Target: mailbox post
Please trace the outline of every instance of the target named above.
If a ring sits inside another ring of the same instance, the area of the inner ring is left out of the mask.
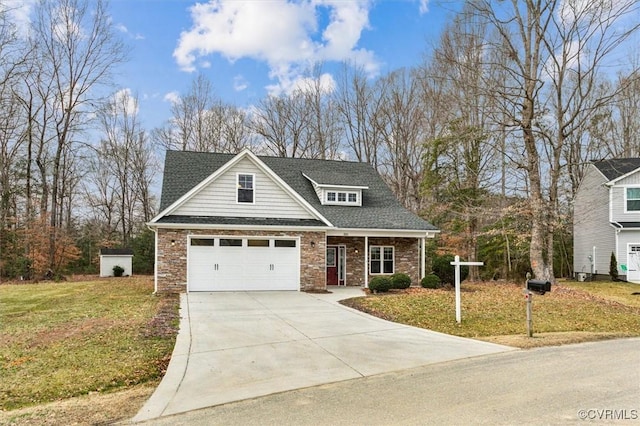
[[[527,329],[527,333],[528,337],[533,337],[533,328],[532,305],[533,294],[536,293],[543,296],[547,292],[551,292],[551,284],[549,281],[539,280],[535,280],[527,279],[525,289],[524,287],[523,293],[525,294],[526,306]]]

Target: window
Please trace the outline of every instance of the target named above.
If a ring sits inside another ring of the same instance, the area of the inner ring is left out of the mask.
[[[296,240],[275,240],[275,247],[282,247],[295,248],[296,246]]]
[[[238,174],[237,193],[237,203],[254,203],[254,176],[249,174]]]
[[[229,246],[237,247],[241,247],[242,245],[242,239],[222,239],[222,237],[219,241],[219,245],[222,247]]]
[[[626,188],[626,211],[640,211],[640,188]]]
[[[248,239],[247,244],[248,242],[248,247],[269,247],[269,240],[267,239]]]
[[[215,240],[211,238],[207,239],[199,238],[192,238],[191,241],[191,246],[214,246],[214,242]]]
[[[326,204],[350,204],[354,205],[358,204],[358,192],[346,192],[330,191],[326,191]]]
[[[370,274],[394,274],[394,250],[393,246],[370,246]]]
[[[335,267],[336,265],[336,248],[332,247],[328,247],[326,250],[326,266],[329,267]]]

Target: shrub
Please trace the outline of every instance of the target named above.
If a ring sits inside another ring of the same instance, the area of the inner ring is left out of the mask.
[[[455,267],[449,263],[454,261],[455,257],[452,255],[444,255],[442,256],[436,256],[433,260],[433,266],[432,264],[433,273],[439,277],[442,283],[451,285],[455,284]],[[467,277],[469,273],[469,269],[468,266],[460,266],[460,282],[464,281]]]
[[[125,270],[120,266],[119,265],[115,265],[113,268],[113,272],[115,277],[122,277]]]
[[[429,274],[424,277],[421,281],[421,286],[424,288],[428,288],[433,289],[437,288],[441,281],[439,277],[437,275],[433,274]]]
[[[369,285],[369,289],[373,292],[386,292],[392,288],[392,283],[390,278],[385,276],[378,276],[380,277],[375,277],[370,281]]]
[[[391,276],[391,278],[392,288],[397,289],[405,289],[410,287],[411,283],[411,279],[408,274],[402,273],[396,273]]]
[[[618,269],[617,260],[614,252],[612,252],[611,255],[610,260],[609,273],[613,281],[617,281],[618,279]]]

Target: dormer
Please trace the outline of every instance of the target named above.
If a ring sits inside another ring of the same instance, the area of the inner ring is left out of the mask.
[[[369,189],[368,186],[359,184],[356,182],[345,183],[349,180],[354,180],[347,178],[342,179],[340,176],[320,176],[322,175],[309,176],[313,173],[303,174],[312,184],[320,202],[324,205],[362,206],[362,202],[363,190]]]

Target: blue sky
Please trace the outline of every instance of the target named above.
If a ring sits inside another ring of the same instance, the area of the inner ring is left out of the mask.
[[[150,129],[159,126],[170,117],[170,100],[175,94],[186,92],[195,76],[202,72],[213,84],[217,95],[225,101],[244,108],[254,104],[269,93],[285,93],[295,87],[305,69],[315,61],[324,62],[328,80],[342,61],[355,61],[374,76],[399,68],[418,65],[430,43],[436,43],[442,26],[458,3],[421,0],[250,0],[215,0],[198,2],[182,0],[111,0],[110,8],[114,23],[130,50],[128,63],[122,66],[117,77],[118,87],[128,90],[139,97],[139,115],[144,127]]]

